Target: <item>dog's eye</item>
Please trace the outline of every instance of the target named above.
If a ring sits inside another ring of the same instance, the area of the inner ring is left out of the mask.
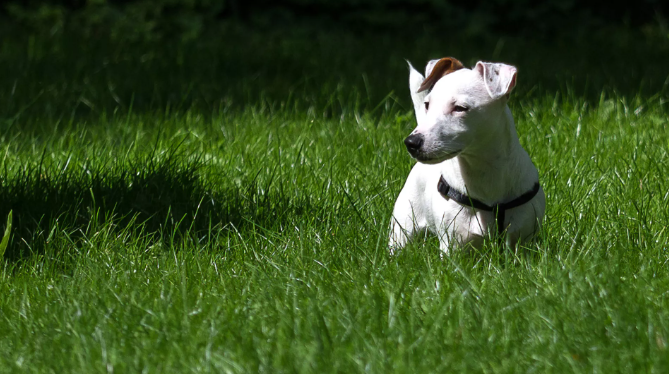
[[[424,105],[425,105],[425,109],[428,110],[429,108],[429,102],[425,102]]]
[[[469,109],[466,107],[462,107],[464,106],[455,105],[453,111],[456,112],[465,112]]]

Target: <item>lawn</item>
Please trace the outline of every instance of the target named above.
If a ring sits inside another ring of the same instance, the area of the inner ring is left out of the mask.
[[[443,41],[428,35],[361,34],[299,28],[253,31],[231,25],[190,40],[133,40],[3,29],[0,40],[0,234],[10,210],[14,213],[11,239],[0,267],[0,372],[129,373],[133,372],[319,373],[572,372],[669,372],[669,133],[667,122],[669,38],[661,32],[620,29],[548,43],[509,38],[477,38]],[[405,58],[422,67],[427,59],[451,55],[470,66],[479,59],[510,62],[519,68],[518,87],[511,100],[520,140],[538,167],[547,199],[546,221],[538,239],[522,248],[504,249],[491,242],[479,251],[455,252],[441,260],[435,239],[414,242],[393,258],[386,247],[391,208],[413,163],[401,141],[415,126],[409,102]]]

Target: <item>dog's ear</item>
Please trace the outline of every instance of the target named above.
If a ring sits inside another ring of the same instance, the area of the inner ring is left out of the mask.
[[[418,89],[423,82],[424,81],[424,77],[413,67],[411,63],[407,60],[406,62],[407,62],[409,69],[410,73],[409,78],[409,87],[411,92],[412,98],[412,100],[414,96],[418,91]]]
[[[430,75],[436,63],[440,61],[440,59],[433,59],[428,62],[425,68],[425,75],[426,77]]]
[[[427,90],[431,90],[439,79],[448,74],[463,68],[463,64],[457,59],[451,57],[448,57],[437,60],[431,60],[426,67],[426,72],[427,78],[422,83],[416,92],[421,92]]]
[[[512,66],[500,63],[491,63],[479,61],[476,65],[475,70],[481,74],[487,90],[490,96],[495,99],[508,94],[512,91],[516,84],[517,69]]]
[[[409,79],[409,86],[412,100],[417,118],[419,122],[423,114],[422,108],[424,99],[427,93],[419,93],[418,90],[425,78],[413,67],[409,61],[407,61],[410,72]]]

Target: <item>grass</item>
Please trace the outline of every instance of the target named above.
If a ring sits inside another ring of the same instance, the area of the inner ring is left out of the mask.
[[[210,38],[183,44],[146,44],[62,35],[11,33],[2,42],[0,89],[0,233],[10,209],[13,213],[12,235],[0,271],[0,372],[378,372],[608,372],[666,372],[669,368],[669,208],[669,163],[664,60],[669,54],[668,41],[621,30],[612,45],[587,46],[598,39],[542,47],[529,41],[484,39],[473,48],[450,40],[446,46],[425,36],[412,40],[382,36],[319,32],[313,36],[299,28],[282,32],[260,31],[244,39],[237,30],[224,30],[216,43]],[[521,141],[539,169],[548,204],[545,226],[537,242],[515,251],[502,251],[493,243],[474,253],[455,253],[441,260],[435,239],[412,243],[395,258],[386,249],[388,215],[412,163],[400,141],[413,128],[402,56],[418,63],[436,55],[463,55],[466,62],[493,57],[519,65],[519,87],[511,102]],[[608,60],[632,51],[646,65],[630,65],[628,61]],[[548,55],[526,53],[529,47],[543,49]],[[589,57],[564,65],[579,52]]]

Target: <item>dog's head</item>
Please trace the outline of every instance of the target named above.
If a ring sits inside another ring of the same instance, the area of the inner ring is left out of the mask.
[[[405,140],[408,151],[418,161],[431,164],[443,162],[474,146],[477,140],[487,138],[496,133],[491,126],[499,125],[504,115],[509,92],[516,86],[516,67],[500,63],[478,62],[473,69],[467,69],[456,59],[448,57],[431,61],[426,65],[426,79],[409,64],[410,72],[410,89],[418,126]]]

